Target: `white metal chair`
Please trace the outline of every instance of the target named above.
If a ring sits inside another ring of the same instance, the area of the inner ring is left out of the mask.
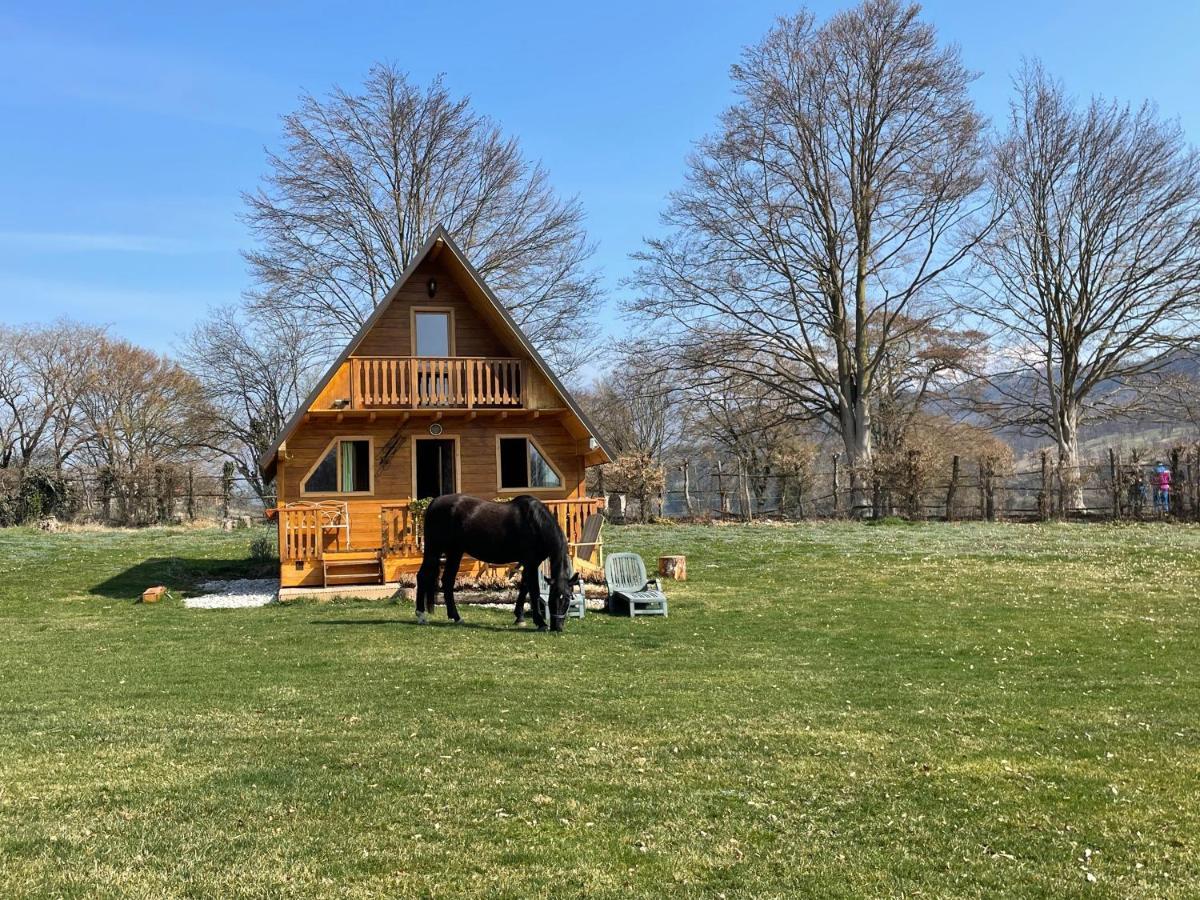
[[[318,527],[323,535],[327,532],[333,532],[336,547],[340,549],[340,534],[344,532],[346,550],[351,548],[351,539],[350,520],[348,505],[345,501],[333,500],[321,501],[297,501],[287,504],[286,509],[312,509],[318,514]]]

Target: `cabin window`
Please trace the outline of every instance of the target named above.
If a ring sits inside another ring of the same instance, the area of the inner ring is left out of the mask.
[[[435,311],[419,310],[414,312],[413,324],[414,334],[414,355],[421,357],[447,357],[452,355],[452,317],[449,311]]]
[[[525,489],[553,489],[562,487],[562,479],[530,437],[499,437],[498,461],[499,465],[499,486],[502,490]]]
[[[326,449],[325,453],[302,482],[301,489],[303,494],[337,494],[370,493],[372,489],[371,454],[371,441],[365,437],[364,438],[335,439]]]

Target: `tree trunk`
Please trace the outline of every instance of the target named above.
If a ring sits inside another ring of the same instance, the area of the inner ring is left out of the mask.
[[[868,507],[868,491],[871,479],[872,447],[869,422],[865,413],[843,423],[843,442],[845,447],[850,477],[850,497],[849,512],[853,517],[860,518],[864,515]],[[844,420],[851,417],[843,416]]]
[[[1068,403],[1059,414],[1056,438],[1060,478],[1060,506],[1064,514],[1084,509],[1083,489],[1078,440],[1078,411],[1074,404]]]
[[[681,465],[683,480],[683,491],[686,510],[689,518],[694,515],[693,501],[690,492],[690,461],[685,459]]]

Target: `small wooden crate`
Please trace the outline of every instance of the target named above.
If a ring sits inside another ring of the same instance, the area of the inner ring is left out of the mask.
[[[167,587],[160,585],[150,587],[145,590],[141,597],[143,603],[155,603],[160,601],[167,593]]]

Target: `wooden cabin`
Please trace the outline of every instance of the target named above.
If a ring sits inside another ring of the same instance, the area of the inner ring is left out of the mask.
[[[585,468],[611,459],[596,429],[444,229],[439,227],[258,462],[265,477],[276,482],[282,588],[391,582],[418,569],[421,559],[421,499],[459,491],[490,500],[530,493],[544,500],[562,524],[580,569],[599,564],[595,546],[579,546],[589,517],[598,515],[603,501],[585,496]],[[463,572],[479,572],[480,566],[465,560]]]

